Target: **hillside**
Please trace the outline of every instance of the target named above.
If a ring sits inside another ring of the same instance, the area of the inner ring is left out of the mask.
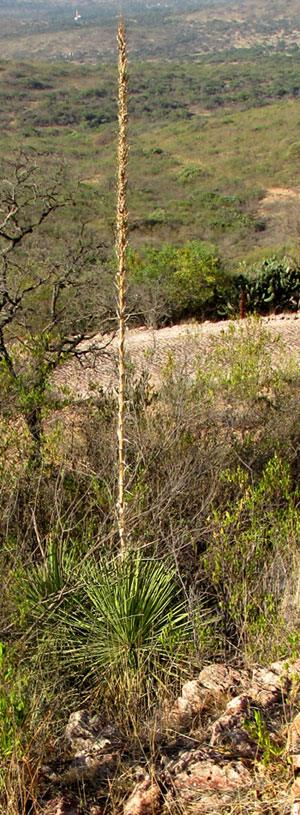
[[[246,0],[238,2],[216,2],[212,5],[206,2],[193,3],[189,1],[171,0],[165,3],[128,0],[123,5],[128,27],[130,59],[194,59],[203,54],[215,54],[226,49],[240,49],[252,47],[269,50],[278,47],[282,50],[297,48],[300,43],[300,30],[297,2],[291,2],[287,5],[280,0],[273,0],[262,5],[255,0],[250,3]],[[98,59],[112,61],[115,44],[115,24],[119,11],[119,3],[85,0],[80,4],[81,18],[78,24],[73,22],[77,4],[51,0],[46,4],[37,0],[23,0],[10,4],[3,0],[1,4],[2,22],[0,38],[2,57],[42,60],[63,60],[95,63]]]
[[[192,63],[151,63],[132,64],[130,70],[130,117],[129,196],[131,245],[136,248],[149,241],[157,245],[165,241],[207,240],[215,243],[220,253],[235,268],[240,260],[255,260],[277,251],[297,254],[299,235],[298,210],[299,178],[297,159],[299,148],[298,120],[299,116],[299,55],[255,55],[250,54],[228,64],[228,58]],[[95,226],[107,247],[112,246],[115,197],[115,137],[116,115],[115,93],[116,69],[112,66],[25,64],[2,61],[1,68],[0,117],[1,123],[0,147],[3,158],[15,154],[20,144],[25,151],[36,150],[38,164],[56,167],[59,162],[69,167],[70,178],[79,180],[84,198],[84,187],[97,215]]]
[[[300,520],[300,293],[299,212],[300,32],[297,3],[217,0],[124,1],[128,43],[128,165],[124,132],[120,139],[119,208],[116,221],[117,139],[118,135],[116,31],[119,3],[51,0],[0,0],[0,568],[0,815],[300,815],[299,544]],[[115,300],[122,273],[116,276],[116,237],[125,254],[125,366],[118,358],[120,318]],[[122,122],[125,126],[126,77],[122,73]],[[128,246],[124,232],[128,204]],[[119,367],[123,389],[117,393]]]

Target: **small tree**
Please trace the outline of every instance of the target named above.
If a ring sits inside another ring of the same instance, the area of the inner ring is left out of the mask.
[[[75,191],[66,190],[66,174],[61,168],[50,181],[44,175],[42,181],[37,161],[22,152],[15,163],[3,165],[0,184],[0,397],[0,408],[6,416],[22,415],[30,432],[34,458],[40,454],[43,435],[43,416],[47,403],[53,401],[49,385],[51,376],[56,368],[71,355],[81,360],[87,353],[87,347],[82,348],[82,341],[96,336],[108,314],[109,308],[105,294],[97,280],[99,245],[91,243],[85,219],[74,228]],[[106,342],[101,340],[95,346],[94,351],[104,350]],[[57,216],[64,212],[63,230],[59,225]]]

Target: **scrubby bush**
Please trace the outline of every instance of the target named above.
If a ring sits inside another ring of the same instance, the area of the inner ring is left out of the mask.
[[[159,249],[155,247],[147,246],[139,252],[130,251],[128,257],[128,268],[129,286],[128,307],[134,310],[138,317],[157,326],[177,321],[187,316],[207,317],[216,315],[215,302],[217,289],[227,285],[227,278],[216,248],[212,245],[194,240],[180,246],[165,244]]]
[[[40,461],[31,464],[29,443],[21,442],[21,432],[6,437],[4,462],[0,473],[2,598],[1,619],[3,641],[13,647],[16,676],[26,676],[26,716],[22,733],[24,744],[45,719],[45,712],[51,711],[51,728],[60,733],[62,705],[66,713],[77,706],[99,706],[131,733],[166,696],[175,694],[183,676],[191,678],[205,662],[228,658],[249,664],[289,655],[299,646],[297,591],[298,579],[300,422],[298,365],[290,361],[279,342],[274,356],[274,340],[256,319],[232,326],[205,349],[193,329],[182,337],[178,355],[169,355],[161,371],[161,385],[153,388],[146,370],[140,378],[131,365],[127,375],[127,428],[126,523],[131,552],[128,560],[117,557],[119,541],[116,513],[116,482],[117,460],[115,446],[116,400],[95,388],[85,406],[69,406],[59,415],[63,431],[55,434],[46,421]],[[4,709],[11,716],[9,685]]]
[[[162,372],[162,388],[154,391],[146,376],[135,380],[131,370],[127,387],[128,410],[126,435],[129,476],[126,498],[128,535],[134,550],[144,545],[148,557],[174,556],[186,589],[186,599],[194,626],[198,612],[190,599],[200,587],[220,612],[218,590],[209,571],[205,574],[203,558],[217,557],[216,537],[221,540],[229,515],[233,518],[230,528],[232,555],[239,542],[241,508],[246,491],[252,508],[245,514],[247,531],[243,546],[246,552],[251,535],[256,536],[259,524],[265,530],[267,514],[272,515],[274,531],[280,513],[291,510],[287,500],[288,492],[296,513],[299,466],[299,376],[297,367],[287,362],[278,342],[276,368],[274,364],[274,341],[257,322],[230,328],[205,356],[192,333],[182,338],[180,359],[170,356]],[[45,433],[40,462],[31,466],[29,440],[21,445],[21,436],[7,436],[5,454],[11,466],[3,465],[1,473],[1,532],[5,545],[7,563],[28,583],[32,559],[36,562],[28,593],[23,589],[19,614],[25,620],[29,599],[35,597],[34,606],[39,617],[39,593],[44,599],[68,587],[70,573],[77,583],[81,560],[96,550],[98,560],[109,550],[113,555],[118,545],[115,474],[117,465],[114,438],[116,402],[95,390],[85,408],[72,408],[73,432],[69,431],[70,407],[60,414],[64,432]],[[232,629],[239,638],[241,619],[235,618]],[[269,496],[262,517],[260,503],[262,493]],[[226,585],[226,561],[224,548],[222,589]],[[231,594],[234,582],[230,580],[226,590]],[[276,485],[272,492],[267,485],[271,479]],[[8,579],[7,586],[12,604],[11,584]],[[223,608],[229,613],[230,597]]]
[[[235,274],[225,269],[215,246],[208,243],[194,240],[181,246],[165,243],[159,248],[150,245],[142,247],[139,251],[129,250],[128,255],[128,279],[127,310],[129,319],[134,323],[144,323],[159,327],[192,317],[199,320],[228,318],[240,314],[242,295],[244,299],[245,314],[254,314],[263,315],[285,311],[298,312],[300,300],[300,271],[295,263],[291,263],[288,258],[279,259],[275,256],[248,267],[244,266],[242,272]],[[162,222],[165,214],[162,210],[156,212],[155,218]],[[114,262],[106,264],[109,275]]]
[[[228,299],[222,295],[224,304],[220,303],[219,312],[221,316],[229,316],[239,311],[242,292],[244,292],[246,312],[250,314],[255,312],[264,315],[271,312],[298,311],[300,299],[300,269],[285,258],[281,260],[275,257],[263,261],[261,264],[251,267],[232,279],[230,291],[227,295]]]

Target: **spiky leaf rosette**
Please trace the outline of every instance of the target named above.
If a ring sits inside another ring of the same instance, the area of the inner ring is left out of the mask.
[[[131,553],[122,558],[116,558],[112,561],[102,561],[100,565],[91,566],[85,580],[86,601],[80,602],[72,615],[65,618],[66,632],[68,636],[68,658],[79,666],[84,666],[85,673],[95,678],[113,673],[117,675],[122,671],[135,670],[153,659],[164,660],[177,638],[180,643],[189,631],[188,617],[181,591],[181,587],[172,569],[167,568],[164,563],[143,559],[140,554]]]

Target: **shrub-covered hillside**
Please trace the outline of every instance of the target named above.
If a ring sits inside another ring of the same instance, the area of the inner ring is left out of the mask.
[[[153,336],[152,346],[121,359],[119,404],[115,389],[117,328],[122,327],[123,305],[116,309],[116,288],[121,289],[121,268],[116,278],[116,68],[111,46],[114,7],[85,3],[74,21],[61,3],[45,12],[39,0],[28,0],[24,22],[19,17],[20,4],[14,4],[0,35],[6,57],[0,63],[0,631],[0,815],[199,815],[207,811],[227,815],[287,815],[293,768],[300,765],[300,748],[287,750],[287,726],[299,708],[299,447],[300,361],[260,317],[289,311],[290,335],[299,317],[300,285],[299,226],[299,48],[294,2],[287,22],[281,0],[275,3],[279,18],[252,5],[252,23],[240,1],[238,19],[228,3],[216,6],[146,5],[143,41],[139,6],[132,1],[130,78],[128,167],[125,133],[119,138],[118,246],[126,269],[125,322],[140,346],[145,326]],[[160,358],[157,327],[180,334],[178,353],[166,345]],[[206,806],[197,796],[198,787],[220,792],[224,778],[231,794]],[[205,345],[192,321],[228,319],[212,330]],[[122,74],[120,118],[125,126],[126,81]],[[183,776],[192,795],[183,804],[177,794]],[[148,801],[130,797],[136,781],[142,785]],[[125,533],[120,546],[124,470]],[[205,772],[200,783],[189,768],[196,763]],[[186,337],[176,325],[183,320],[191,323]],[[101,49],[96,45],[100,17],[103,24]],[[217,676],[225,680],[216,694]],[[267,675],[261,667],[273,663]]]
[[[172,698],[184,677],[191,678],[209,661],[238,660],[239,664],[250,665],[298,653],[297,585],[298,585],[299,496],[299,366],[279,346],[274,358],[274,342],[257,320],[237,324],[224,331],[221,341],[214,342],[205,358],[194,345],[192,377],[172,355],[161,373],[161,387],[150,387],[146,372],[139,380],[128,368],[127,462],[128,460],[126,514],[131,550],[136,553],[133,562],[118,560],[118,529],[116,520],[116,402],[113,393],[93,392],[85,405],[67,404],[60,411],[60,424],[44,412],[43,436],[38,450],[20,414],[10,421],[2,414],[1,537],[1,797],[7,812],[19,811],[17,801],[31,797],[27,769],[19,793],[16,786],[21,759],[26,767],[50,760],[49,750],[57,749],[65,716],[77,706],[99,709],[137,739],[141,722],[151,718],[161,699]],[[109,813],[117,795],[117,787],[106,807]],[[14,788],[14,811],[8,802]]]

